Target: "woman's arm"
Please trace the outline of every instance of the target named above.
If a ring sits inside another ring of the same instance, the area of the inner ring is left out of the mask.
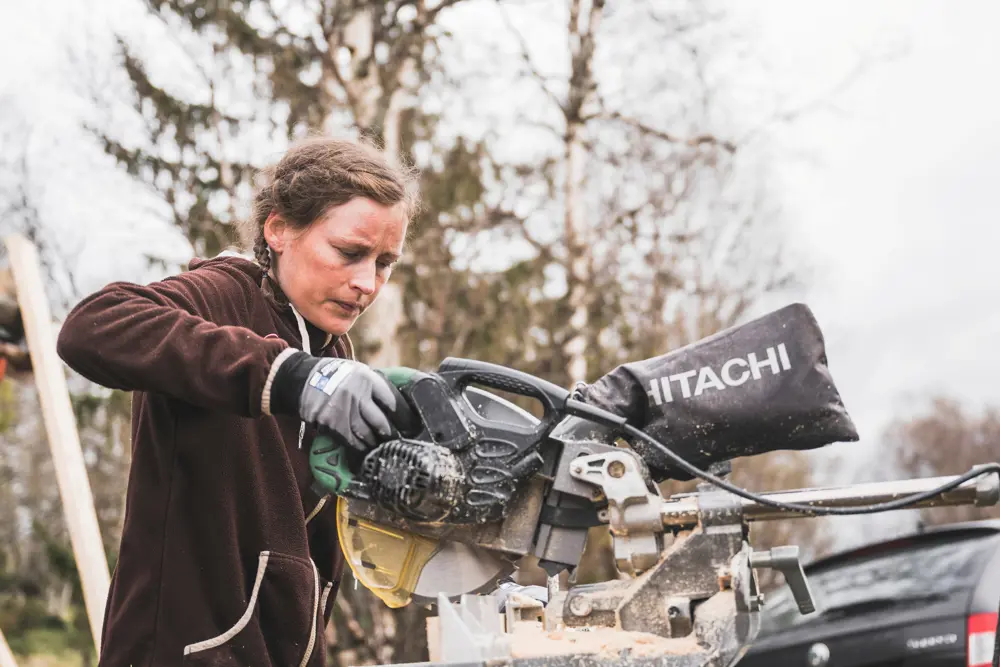
[[[253,282],[235,269],[213,261],[179,275],[146,286],[120,282],[113,283],[80,302],[70,313],[58,337],[58,353],[71,368],[100,385],[130,391],[145,391],[161,393],[206,409],[232,412],[250,417],[262,414],[261,395],[273,362],[289,345],[283,340],[265,339],[249,329]]]

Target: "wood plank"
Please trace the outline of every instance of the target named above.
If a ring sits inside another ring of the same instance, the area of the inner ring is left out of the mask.
[[[0,631],[0,667],[18,667],[14,656],[6,641],[2,631]]]
[[[56,336],[36,248],[24,236],[16,234],[3,239],[8,251],[34,374],[39,396],[50,449],[55,464],[56,476],[74,554],[82,585],[86,608],[95,645],[100,655],[100,639],[110,577],[74,415],[69,396],[64,367],[56,352]]]

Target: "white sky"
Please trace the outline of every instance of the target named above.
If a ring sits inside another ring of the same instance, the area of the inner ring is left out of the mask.
[[[1000,4],[992,1],[845,1],[760,0],[729,4],[772,68],[772,84],[800,100],[829,89],[863,53],[897,53],[890,60],[874,62],[860,80],[835,96],[839,113],[815,112],[776,133],[789,159],[779,171],[785,209],[797,245],[813,268],[812,284],[799,298],[812,306],[826,335],[831,369],[862,435],[861,443],[836,445],[827,452],[850,463],[836,478],[844,482],[850,471],[873,470],[869,477],[884,478],[892,474],[869,464],[879,460],[879,432],[893,416],[914,406],[913,401],[937,392],[959,397],[974,405],[989,402],[1000,405],[1000,351],[1000,311],[993,302],[1000,296],[1000,202],[997,183],[1000,176],[1000,89],[998,85]],[[53,36],[62,41],[72,32],[50,31],[42,20],[62,15],[64,31],[87,12],[77,4],[59,0],[33,3],[0,0],[0,105],[16,100],[34,113],[44,113],[58,124],[58,102],[39,105],[39,99],[59,100],[56,73],[66,69],[49,47]],[[136,260],[124,262],[123,248],[156,231],[144,226],[138,233],[102,228],[104,255],[120,261],[107,264],[110,280],[139,266]],[[58,191],[46,193],[47,205],[61,217],[97,220],[107,211],[60,197]],[[93,288],[104,279],[95,274]]]
[[[770,54],[789,77],[831,78],[825,72],[845,70],[854,57],[853,44],[904,45],[901,55],[873,66],[847,93],[838,96],[843,115],[816,114],[797,124],[784,142],[793,147],[810,148],[822,162],[814,166],[798,163],[784,169],[789,218],[800,242],[818,259],[813,285],[805,296],[827,334],[831,369],[865,439],[872,438],[895,410],[904,408],[910,399],[941,391],[976,404],[986,401],[1000,405],[1000,391],[993,379],[1000,374],[1000,310],[992,303],[1000,294],[1000,263],[994,258],[1000,237],[1000,206],[996,185],[1000,170],[1000,86],[996,85],[1000,46],[993,29],[1000,18],[1000,4],[989,2],[772,2],[754,2],[756,20]]]
[[[1000,264],[995,257],[1000,240],[1000,202],[997,185],[1000,168],[1000,88],[997,84],[1000,46],[995,34],[1000,4],[993,2],[805,2],[771,0],[741,4],[784,86],[804,90],[810,80],[832,81],[864,52],[895,52],[891,59],[876,63],[847,91],[837,95],[839,114],[817,113],[795,124],[782,141],[790,151],[807,151],[817,162],[796,161],[782,169],[786,210],[798,242],[814,259],[813,283],[801,298],[812,307],[825,333],[831,370],[862,437],[858,444],[836,444],[823,452],[841,459],[835,481],[848,481],[848,476],[887,479],[894,475],[880,464],[880,432],[893,417],[920,407],[924,398],[937,393],[958,397],[972,407],[1000,403],[1000,349],[1000,311],[994,302],[1000,295]],[[844,547],[902,527],[903,514],[834,520],[851,532],[840,536]]]

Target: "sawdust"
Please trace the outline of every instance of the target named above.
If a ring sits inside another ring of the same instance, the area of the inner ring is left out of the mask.
[[[517,624],[511,638],[512,658],[528,658],[581,653],[616,657],[627,649],[633,657],[650,657],[667,654],[674,655],[684,655],[696,652],[701,649],[693,635],[677,639],[668,639],[648,633],[618,630],[613,628],[603,627],[584,629],[575,628],[551,631],[545,631],[540,623],[524,621]]]

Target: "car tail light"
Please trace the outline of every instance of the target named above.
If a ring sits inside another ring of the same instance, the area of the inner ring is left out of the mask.
[[[993,613],[970,614],[968,621],[967,654],[969,667],[988,667],[992,665],[995,641],[995,636],[998,620],[998,614]]]

